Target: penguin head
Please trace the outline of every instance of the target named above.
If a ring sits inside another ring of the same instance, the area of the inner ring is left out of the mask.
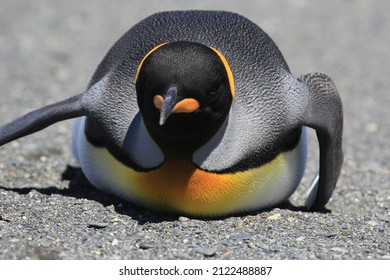
[[[146,127],[152,137],[164,152],[180,154],[190,154],[213,137],[222,125],[228,114],[233,100],[234,89],[231,70],[224,56],[217,50],[198,43],[179,41],[160,45],[151,50],[140,63],[136,78],[136,85],[138,105]]]

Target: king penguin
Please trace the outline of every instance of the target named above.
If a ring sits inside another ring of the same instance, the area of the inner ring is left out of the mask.
[[[342,145],[343,116],[341,99],[334,84],[328,76],[322,73],[312,73],[296,78],[292,75],[279,49],[268,35],[258,26],[244,17],[234,13],[219,11],[174,11],[154,14],[139,22],[120,38],[109,51],[92,77],[86,91],[70,98],[31,112],[0,128],[0,145],[35,132],[59,121],[74,118],[72,150],[88,180],[98,188],[155,211],[202,217],[217,217],[272,207],[288,199],[298,186],[305,170],[307,146],[306,127],[316,130],[320,151],[319,174],[312,184],[306,203],[308,210],[322,211],[332,195],[339,176],[343,160]]]

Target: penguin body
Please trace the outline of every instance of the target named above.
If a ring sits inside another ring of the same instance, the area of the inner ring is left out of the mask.
[[[160,13],[150,16],[133,27],[112,47],[95,72],[86,91],[67,100],[42,108],[0,128],[0,145],[41,129],[57,121],[76,117],[73,130],[72,150],[84,173],[93,185],[133,202],[158,211],[170,212],[192,216],[212,217],[271,207],[286,200],[298,186],[304,172],[306,161],[306,126],[316,129],[320,145],[320,176],[313,184],[307,205],[308,209],[321,210],[329,200],[338,178],[342,162],[341,140],[343,119],[341,102],[335,86],[325,74],[313,73],[297,79],[292,76],[280,51],[264,31],[247,19],[234,13],[210,11],[177,11]]]
[[[138,172],[131,168],[126,166],[113,157],[106,148],[99,148],[90,144],[86,138],[83,129],[85,125],[85,117],[77,119],[79,131],[75,133],[73,141],[77,143],[76,153],[83,171],[93,185],[101,189],[115,194],[137,204],[159,211],[179,213],[191,216],[217,216],[246,211],[273,206],[288,198],[297,187],[303,175],[306,158],[306,139],[305,130],[303,130],[301,140],[296,148],[280,155],[270,162],[259,167],[238,172],[221,174],[205,171],[198,168],[190,161],[178,159],[166,161],[161,167],[145,172]]]

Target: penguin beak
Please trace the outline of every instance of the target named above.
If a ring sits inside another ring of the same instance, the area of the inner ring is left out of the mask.
[[[200,105],[199,101],[193,98],[183,98],[178,95],[177,88],[174,86],[169,88],[163,97],[160,95],[155,95],[153,101],[156,108],[160,109],[160,115],[159,124],[164,125],[168,117],[173,113],[191,113],[198,109]]]
[[[162,125],[164,124],[166,120],[173,112],[173,110],[177,102],[177,89],[176,87],[173,87],[169,88],[164,96],[163,102],[161,107],[159,124]]]

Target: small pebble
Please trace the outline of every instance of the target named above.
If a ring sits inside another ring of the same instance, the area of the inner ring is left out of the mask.
[[[104,228],[108,227],[109,224],[106,222],[88,222],[87,224],[89,228]]]
[[[305,240],[305,238],[306,237],[302,236],[297,238],[296,239],[297,242],[301,242]]]
[[[379,223],[377,221],[371,220],[367,222],[368,225],[369,223],[369,225],[374,227],[379,225]]]
[[[387,222],[390,222],[390,216],[388,215],[378,214],[377,212],[376,216],[379,220]]]
[[[243,221],[240,219],[235,222],[235,227],[238,229],[244,228],[243,227],[244,224]]]
[[[143,242],[138,244],[139,248],[144,250],[154,248],[158,246],[154,243],[150,242]]]
[[[233,252],[232,250],[228,249],[228,250],[224,252],[221,256],[222,257],[226,257],[230,256]]]
[[[181,222],[186,222],[190,220],[188,217],[181,216],[177,219]]]
[[[10,220],[5,217],[1,215],[0,216],[0,221],[6,222],[10,222]]]
[[[337,253],[344,254],[348,253],[348,250],[347,250],[343,248],[338,247],[335,247],[331,248],[332,251]]]
[[[111,243],[112,246],[115,246],[119,244],[119,241],[115,238],[114,238]]]
[[[276,253],[281,251],[281,247],[277,245],[276,245],[269,247],[269,251],[274,252]]]
[[[115,214],[115,206],[111,204],[112,205],[106,206],[106,209],[110,211],[110,212],[114,212]]]
[[[323,236],[330,238],[337,236],[337,233],[331,232],[326,234]]]
[[[231,237],[237,241],[240,241],[247,240],[253,237],[255,235],[251,233],[240,233],[234,236]]]
[[[276,220],[280,218],[281,216],[281,214],[279,213],[275,213],[277,214],[274,214],[270,216],[269,216],[265,219],[270,220]]]
[[[248,247],[252,249],[257,249],[258,247],[256,244],[250,243],[249,242]]]
[[[206,247],[198,247],[194,249],[196,250],[195,251],[199,253],[204,255],[205,256],[214,256],[216,254],[217,250],[216,248]]]

